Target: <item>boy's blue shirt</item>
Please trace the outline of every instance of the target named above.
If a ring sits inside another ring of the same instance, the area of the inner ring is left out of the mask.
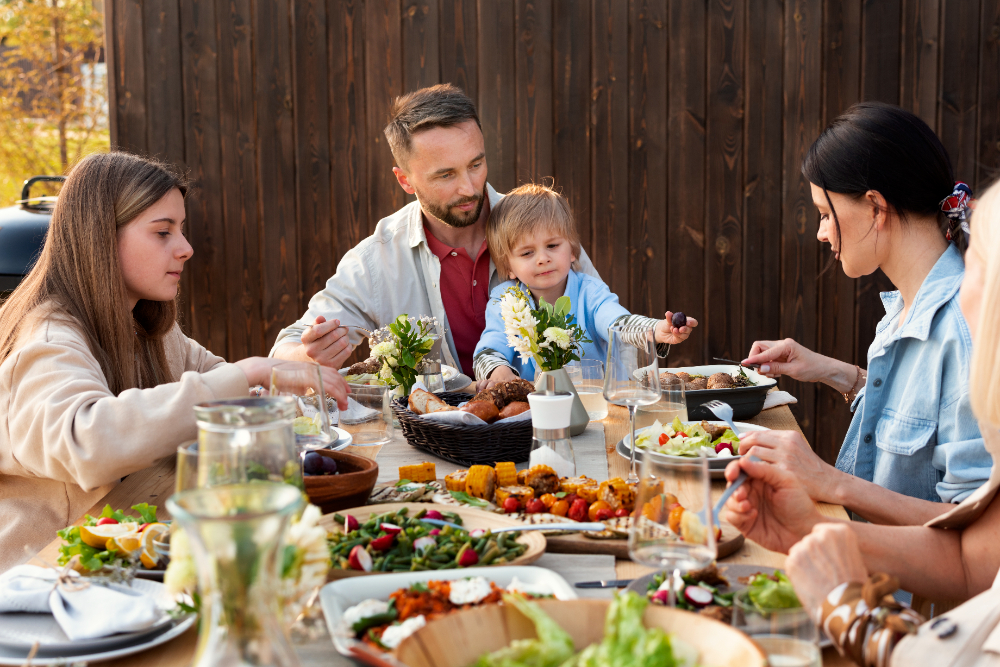
[[[564,294],[571,299],[571,313],[592,342],[582,344],[583,358],[594,359],[606,362],[609,327],[618,319],[631,314],[619,302],[618,298],[601,280],[571,269]],[[475,350],[474,357],[489,348],[504,356],[521,377],[530,381],[534,379],[537,368],[533,360],[522,362],[520,356],[508,344],[500,309],[500,298],[509,287],[519,284],[526,293],[528,289],[517,281],[508,281],[497,286],[491,293],[486,312],[486,327]]]

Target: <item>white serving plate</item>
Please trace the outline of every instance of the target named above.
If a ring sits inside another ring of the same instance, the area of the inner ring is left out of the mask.
[[[641,462],[643,455],[652,455],[654,459],[670,463],[689,464],[697,458],[693,457],[672,456],[640,449],[636,449],[636,460]],[[731,461],[740,458],[740,455],[726,458],[708,458],[708,465],[712,478],[721,478],[726,467]],[[616,445],[616,452],[625,459],[630,459],[631,453],[631,435],[627,433]],[[733,422],[742,434],[757,431],[771,430],[759,425],[741,422]],[[726,422],[718,420],[706,420],[710,424],[718,426],[729,426]],[[636,430],[637,436],[648,430],[651,426]],[[697,424],[701,421],[685,421],[684,424]]]
[[[341,625],[341,618],[347,609],[367,599],[387,600],[390,594],[402,588],[407,588],[417,582],[458,580],[480,575],[498,586],[505,589],[515,578],[529,585],[547,586],[556,598],[562,600],[575,600],[577,596],[572,586],[556,572],[544,568],[532,566],[492,566],[487,568],[440,570],[394,573],[340,579],[326,584],[320,591],[320,599],[331,637],[338,652],[349,657],[353,656],[348,647],[350,639],[345,637]]]

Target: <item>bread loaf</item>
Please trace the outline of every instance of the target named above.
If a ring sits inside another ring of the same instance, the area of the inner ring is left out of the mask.
[[[443,411],[452,411],[457,408],[451,406],[433,394],[422,389],[416,389],[409,395],[408,406],[411,411],[418,415],[423,415]]]
[[[529,403],[525,402],[518,401],[510,403],[499,412],[499,419],[505,419],[522,413],[530,409]]]
[[[473,414],[488,423],[493,423],[499,419],[499,412],[492,401],[471,401],[460,408],[460,410]]]

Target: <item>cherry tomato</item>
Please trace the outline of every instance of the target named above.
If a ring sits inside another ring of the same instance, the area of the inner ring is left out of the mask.
[[[606,509],[610,509],[610,505],[605,501],[601,500],[597,500],[590,505],[588,509],[588,516],[590,521],[597,521],[596,515],[599,510]]]
[[[555,495],[550,493],[546,493],[541,496],[540,500],[546,508],[551,508],[556,502],[558,500]]]
[[[576,500],[581,497],[574,493],[569,493],[564,499],[568,504],[571,507]]]
[[[568,518],[572,519],[572,520],[581,522],[586,520],[588,515],[588,506],[586,501],[578,497],[571,506],[568,513]]]
[[[617,517],[627,517],[630,515],[630,511],[623,507],[615,511],[614,516]]]
[[[529,513],[542,513],[546,511],[546,508],[543,502],[539,498],[535,498],[527,503],[526,512]]]
[[[110,524],[119,524],[120,522],[114,518],[108,517],[103,517],[96,522],[98,526]]]
[[[602,508],[597,511],[594,518],[597,521],[605,521],[614,517],[613,511],[609,508]]]
[[[677,435],[675,436],[687,437],[689,436],[685,433],[683,432],[679,432],[675,434]]]
[[[503,504],[503,508],[506,513],[517,513],[520,509],[520,504],[516,498],[512,497],[509,497],[504,500]]]
[[[666,444],[669,439],[666,433],[662,433],[659,437],[659,443],[661,446]]]
[[[569,509],[569,503],[564,499],[560,500],[557,500],[550,509],[550,513],[555,515],[564,517],[567,516]]]

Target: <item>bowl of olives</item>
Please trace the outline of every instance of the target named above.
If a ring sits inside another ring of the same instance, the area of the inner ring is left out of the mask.
[[[347,508],[363,505],[369,497],[378,477],[378,465],[374,460],[340,451],[324,450],[313,450],[306,453],[303,462],[303,478],[306,492],[312,504],[318,505],[324,514]]]

